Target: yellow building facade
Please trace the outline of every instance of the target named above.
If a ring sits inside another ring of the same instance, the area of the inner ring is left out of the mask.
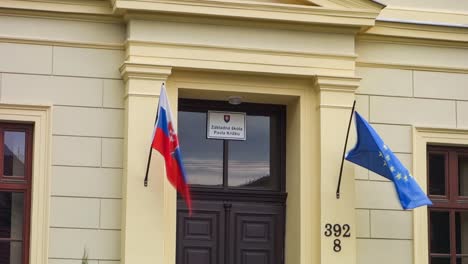
[[[424,6],[417,1],[321,0],[114,0],[40,1],[0,0],[0,117],[4,122],[33,124],[31,201],[29,229],[28,261],[10,263],[65,264],[80,263],[85,249],[92,264],[177,263],[178,232],[177,193],[166,179],[162,157],[153,155],[148,188],[143,185],[160,88],[165,82],[175,121],[181,99],[225,101],[231,96],[241,96],[243,103],[281,105],[285,108],[284,139],[284,191],[287,195],[284,207],[284,234],[280,259],[269,259],[263,263],[304,264],[308,263],[365,264],[376,263],[429,264],[431,249],[430,223],[426,206],[405,212],[400,206],[392,182],[345,161],[340,198],[336,199],[336,190],[352,103],[356,100],[356,110],[368,120],[411,172],[425,191],[428,185],[428,145],[468,147],[468,4],[457,1],[425,1]],[[450,255],[432,256],[432,263],[463,263],[463,251]],[[327,224],[349,228],[349,236],[327,235]],[[348,149],[355,143],[356,135],[352,126]],[[464,243],[463,229],[452,228],[462,236],[457,243]],[[452,256],[452,262],[436,262]],[[188,257],[182,263],[198,263]],[[249,263],[237,258],[236,263]]]

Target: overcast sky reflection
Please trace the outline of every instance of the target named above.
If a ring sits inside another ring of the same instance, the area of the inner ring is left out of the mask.
[[[185,112],[179,111],[179,134],[180,144],[189,183],[191,184],[212,185],[222,185],[223,155],[223,140],[206,139],[206,113],[194,112]],[[247,141],[230,141],[228,171],[230,186],[242,186],[253,182],[264,177],[269,177],[270,173],[270,139],[269,135],[270,127],[270,118],[266,116],[247,116],[247,128],[246,126],[247,137]]]

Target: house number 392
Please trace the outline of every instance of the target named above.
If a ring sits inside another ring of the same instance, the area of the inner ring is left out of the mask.
[[[324,235],[328,237],[332,236],[336,238],[333,242],[333,250],[336,252],[340,252],[342,248],[341,243],[341,239],[339,238],[347,238],[351,236],[350,229],[350,225],[346,224],[342,225],[338,224],[331,224],[327,223],[326,225],[325,223],[325,230]]]

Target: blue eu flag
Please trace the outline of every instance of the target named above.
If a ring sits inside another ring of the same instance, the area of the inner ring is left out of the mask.
[[[362,116],[355,112],[355,116],[357,131],[357,142],[354,148],[348,152],[345,158],[349,161],[368,169],[390,180],[394,183],[401,204],[404,209],[410,209],[425,205],[432,205],[432,203],[422,190],[408,170],[394,154],[370,125]]]

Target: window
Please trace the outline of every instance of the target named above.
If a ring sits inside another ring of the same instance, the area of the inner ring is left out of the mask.
[[[32,161],[32,135],[33,129],[32,125],[5,123],[0,123],[0,153],[2,157],[0,160],[0,190],[0,264],[24,264],[29,263],[29,239],[31,189]]]
[[[282,156],[284,145],[280,139],[284,133],[284,107],[278,105],[242,104],[238,106],[233,106],[224,102],[181,99],[179,103],[178,119],[179,129],[179,137],[189,184],[195,187],[206,187],[224,189],[255,189],[275,191],[284,190],[284,185],[281,181],[284,167]],[[247,137],[245,141],[230,140],[208,139],[206,134],[207,110],[238,112],[246,112],[246,128]]]
[[[433,146],[428,146],[427,157],[428,185],[428,190],[429,196],[433,202],[433,206],[429,207],[428,213],[429,223],[429,254],[430,264],[468,264],[468,149],[464,148]]]

